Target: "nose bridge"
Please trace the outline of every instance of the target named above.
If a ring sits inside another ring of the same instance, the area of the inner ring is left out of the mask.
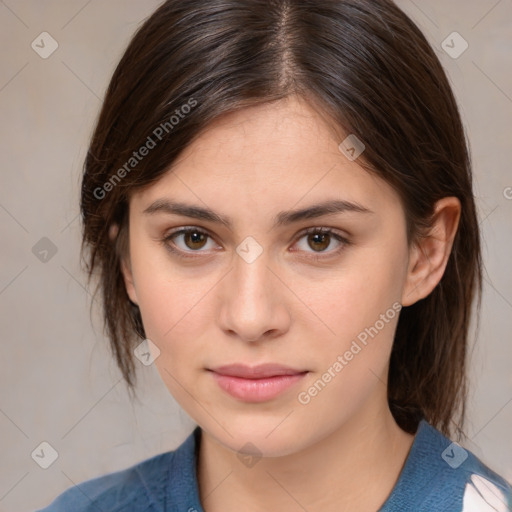
[[[263,315],[266,309],[270,309],[272,297],[270,292],[273,287],[272,278],[272,274],[268,268],[269,261],[267,252],[263,252],[256,256],[252,255],[252,258],[247,259],[240,255],[235,259],[232,285],[235,289],[236,301],[244,311],[247,318],[254,317],[255,321],[258,315]]]
[[[271,285],[270,280],[272,276],[268,268],[269,263],[269,253],[253,236],[247,236],[236,248],[237,255],[234,259],[234,263],[235,267],[233,275],[233,279],[238,289],[239,298],[251,300],[262,298]]]
[[[270,270],[268,254],[258,243],[259,249],[255,244],[253,239],[240,243],[233,263],[234,267],[227,282],[222,306],[221,320],[223,329],[234,332],[242,339],[249,341],[256,341],[268,331],[282,331],[286,326],[286,315],[281,301],[277,298],[279,293],[276,287],[276,278]]]

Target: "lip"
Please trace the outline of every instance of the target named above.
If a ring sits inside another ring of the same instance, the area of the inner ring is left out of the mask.
[[[257,379],[287,375],[294,375],[304,373],[305,370],[294,369],[288,366],[275,363],[267,363],[254,366],[250,366],[243,364],[230,364],[210,369],[215,373],[223,375],[248,379]]]
[[[234,397],[243,401],[256,403],[270,400],[276,397],[300,381],[308,372],[273,363],[268,363],[255,366],[249,366],[242,364],[234,364],[217,367],[210,370],[214,379],[222,390]]]

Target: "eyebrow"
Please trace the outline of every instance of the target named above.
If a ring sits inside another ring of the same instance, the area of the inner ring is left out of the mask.
[[[367,213],[374,213],[369,209],[357,203],[351,202],[344,200],[329,200],[302,209],[282,211],[275,216],[273,228],[287,225],[308,219],[348,212]],[[168,214],[180,215],[214,223],[221,224],[232,230],[233,224],[232,219],[221,215],[208,208],[165,199],[159,199],[155,201],[142,212],[146,215],[152,215],[161,213]]]

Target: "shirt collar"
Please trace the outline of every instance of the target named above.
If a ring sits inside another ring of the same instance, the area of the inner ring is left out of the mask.
[[[201,434],[201,429],[198,425],[194,430],[174,453],[173,461],[170,465],[168,491],[166,497],[166,503],[171,505],[170,509],[164,508],[167,512],[204,512],[200,502],[197,473],[197,463]],[[407,495],[417,500],[417,492],[425,492],[425,483],[420,476],[425,474],[425,462],[432,459],[431,454],[432,445],[440,443],[446,439],[424,420],[421,420],[418,427],[413,443],[397,481],[391,493],[381,508],[379,512],[391,512],[395,504],[403,501]],[[422,489],[416,489],[414,485],[419,485]]]
[[[194,430],[187,438],[177,449],[174,453],[173,461],[170,465],[168,485],[168,489],[166,497],[166,503],[171,504],[170,508],[163,508],[167,512],[205,512],[200,504],[197,473],[197,461],[201,435],[201,430],[198,425]]]

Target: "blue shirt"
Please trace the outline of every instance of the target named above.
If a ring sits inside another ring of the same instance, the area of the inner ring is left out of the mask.
[[[503,512],[512,511],[512,488],[510,484],[483,464],[475,455],[452,442],[423,419],[419,425],[414,441],[396,484],[388,498],[378,512]],[[48,506],[38,512],[204,512],[199,499],[196,465],[201,429],[197,427],[176,450],[154,456],[126,469],[88,480],[65,491]]]

